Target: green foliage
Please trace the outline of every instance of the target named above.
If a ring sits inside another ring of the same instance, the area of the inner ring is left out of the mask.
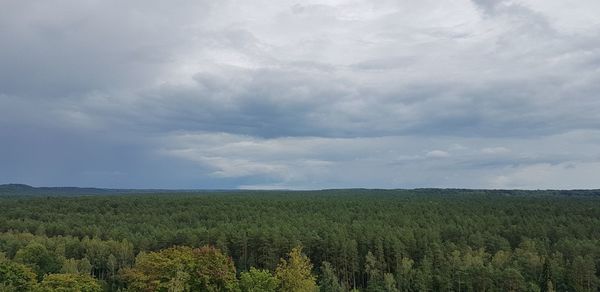
[[[77,269],[78,273],[87,275],[91,274],[93,268],[91,264],[87,258],[82,258],[84,259],[79,260],[77,264]]]
[[[188,247],[175,247],[162,250],[157,252],[143,253],[137,256],[134,268],[123,270],[122,275],[130,288],[138,291],[236,291],[238,287],[232,260],[213,247],[206,246],[195,249]]]
[[[501,284],[504,291],[524,291],[527,286],[524,278],[519,271],[513,268],[508,268],[502,272],[501,280],[502,282]]]
[[[272,275],[269,271],[265,270],[261,270],[251,267],[248,272],[242,272],[240,275],[240,287],[243,292],[275,292],[279,286],[280,283],[278,279]]]
[[[59,273],[62,267],[62,259],[57,255],[51,251],[47,250],[46,246],[36,242],[32,242],[16,253],[15,260],[28,266],[31,267],[38,276],[39,280],[45,275],[51,273]]]
[[[36,276],[30,268],[22,264],[10,261],[4,258],[3,254],[0,254],[0,291],[14,291],[18,292],[25,291],[30,291],[34,286],[36,282]]]
[[[391,273],[385,273],[383,279],[383,291],[390,292],[395,292],[399,291],[394,277]]]
[[[578,255],[571,264],[569,282],[573,290],[578,291],[597,291],[599,282],[596,273],[596,264],[593,259],[589,254],[584,257]]]
[[[314,292],[319,290],[316,284],[316,279],[314,275],[312,275],[312,265],[306,255],[302,254],[302,247],[294,247],[288,255],[288,259],[281,259],[279,264],[275,272],[276,277],[280,280],[280,286],[282,291],[299,292]]]
[[[227,256],[210,269],[226,266],[225,270],[234,270],[228,262],[234,261],[241,277],[253,267],[266,273],[275,271],[280,258],[285,258],[291,248],[300,244],[304,247],[303,254],[315,263],[328,262],[342,289],[393,291],[393,286],[402,291],[597,291],[600,262],[600,197],[597,191],[507,191],[422,189],[418,190],[334,190],[314,192],[262,191],[147,194],[115,196],[57,197],[0,196],[0,253],[5,253],[7,261],[24,265],[37,272],[38,282],[47,273],[65,273],[90,275],[102,283],[107,291],[130,290],[138,282],[144,285],[159,285],[167,290],[192,289],[191,285],[205,285],[202,279],[214,277],[208,270],[181,269],[179,264],[165,270],[165,277],[157,277],[149,284],[148,275],[156,275],[161,265],[147,265],[157,271],[141,272],[143,258],[174,246],[216,246]],[[324,287],[322,267],[312,272],[319,273],[319,283]],[[125,278],[126,270],[136,272],[132,278]],[[195,255],[190,255],[190,262],[199,261]],[[139,262],[133,266],[137,253]],[[166,257],[154,257],[162,262]],[[185,264],[187,260],[172,261]]]
[[[78,266],[78,261],[74,259],[66,259],[63,263],[63,265],[61,269],[61,273],[68,274],[77,274],[79,273]]]
[[[324,261],[321,265],[321,273],[319,279],[319,291],[324,292],[343,292],[344,290],[340,284],[339,280],[333,268],[329,262]]]
[[[102,287],[97,280],[88,275],[64,274],[50,274],[45,276],[43,280],[39,286],[38,291],[51,292],[99,292],[103,291]]]
[[[365,257],[365,271],[368,277],[368,282],[367,291],[375,292],[384,290],[383,276],[383,272],[380,268],[381,263],[377,260],[370,250]]]

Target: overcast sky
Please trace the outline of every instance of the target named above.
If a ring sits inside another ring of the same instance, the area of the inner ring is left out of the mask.
[[[304,189],[359,187],[376,188],[448,187],[483,188],[600,188],[600,0],[526,0],[312,1],[232,1],[93,1],[0,1],[0,183],[24,183],[40,186],[84,186],[134,188],[281,188]]]

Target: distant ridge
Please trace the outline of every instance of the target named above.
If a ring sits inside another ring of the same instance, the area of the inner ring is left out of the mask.
[[[0,184],[0,190],[10,190],[8,189],[17,190],[28,190],[35,189],[35,188],[29,185],[23,184]]]
[[[221,189],[117,189],[85,187],[36,187],[25,184],[9,183],[11,184],[0,184],[0,196],[46,196],[50,197],[61,196],[82,196],[105,195],[148,194],[167,194],[196,193],[200,194],[215,193],[253,193],[257,192],[280,193],[302,193],[313,194],[317,193],[325,195],[328,194],[350,194],[363,193],[396,195],[405,194],[430,194],[434,193],[438,194],[455,195],[459,194],[482,195],[523,196],[595,196],[600,197],[600,189],[547,190],[492,189],[470,189],[448,188],[425,188],[403,189],[380,189],[358,188],[310,190],[263,190]]]
[[[98,195],[123,194],[146,193],[155,193],[164,192],[168,190],[132,189],[115,189],[103,188],[81,187],[36,187],[25,184],[0,184],[0,196],[75,196]]]
[[[0,184],[0,196],[78,196],[101,195],[139,194],[164,193],[181,193],[196,192],[200,193],[211,192],[238,192],[243,190],[217,190],[189,189],[118,189],[104,188],[82,187],[36,187],[24,184],[9,183],[11,184]]]

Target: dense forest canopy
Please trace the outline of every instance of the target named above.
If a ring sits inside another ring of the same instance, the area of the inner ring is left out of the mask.
[[[109,291],[291,291],[344,291],[355,289],[362,291],[598,291],[600,271],[600,198],[597,191],[506,191],[426,189],[414,190],[364,190],[294,191],[174,192],[144,194],[77,196],[46,196],[39,192],[22,195],[13,190],[0,194],[0,291],[99,291],[103,289]]]

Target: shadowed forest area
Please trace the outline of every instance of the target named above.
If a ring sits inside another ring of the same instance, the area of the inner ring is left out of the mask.
[[[500,191],[425,189],[412,190],[355,190],[300,191],[172,192],[145,194],[70,196],[46,196],[42,193],[23,195],[16,191],[0,194],[0,291],[348,291],[353,289],[363,291],[598,291],[600,271],[600,197],[596,191]]]

